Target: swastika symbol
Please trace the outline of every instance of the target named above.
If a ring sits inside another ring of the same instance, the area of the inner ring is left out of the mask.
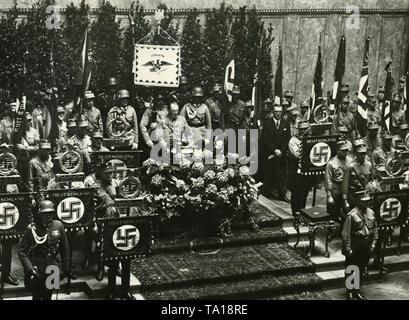
[[[313,146],[310,152],[310,159],[311,163],[315,166],[320,167],[324,165],[328,162],[331,157],[331,150],[327,143],[321,142],[319,142]]]
[[[380,215],[383,221],[391,221],[396,220],[399,216],[401,212],[402,207],[400,202],[398,199],[394,198],[389,198],[382,203],[380,207]]]
[[[0,230],[7,230],[13,228],[17,223],[19,219],[19,212],[17,208],[14,204],[7,202],[3,203],[0,203]]]
[[[125,251],[131,250],[133,248],[138,244],[140,238],[140,234],[138,229],[135,226],[131,225],[124,225],[118,228],[117,228],[113,234],[113,238],[112,238],[114,246],[120,250]]]
[[[84,205],[82,201],[78,198],[74,197],[69,197],[60,202],[57,208],[57,214],[60,220],[64,223],[72,224],[77,222],[83,217],[84,213]]]

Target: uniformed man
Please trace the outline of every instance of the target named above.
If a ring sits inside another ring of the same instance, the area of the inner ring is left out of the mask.
[[[348,133],[348,129],[344,125],[340,125],[335,129],[338,131],[336,131],[340,136],[340,140],[344,141],[348,149],[347,158],[351,163],[354,159],[353,154],[353,146],[351,141],[346,139],[346,137]]]
[[[348,110],[349,102],[350,104],[349,97],[345,97],[341,99],[341,104],[336,115],[334,117],[333,123],[335,128],[336,128],[341,125],[345,126],[348,130],[346,136],[347,140],[351,141],[353,137],[353,133],[354,117],[352,113]]]
[[[187,103],[191,102],[191,94],[188,77],[184,75],[181,75],[179,81],[179,86],[177,90],[171,93],[175,100],[182,109]]]
[[[168,110],[167,106],[165,104],[164,97],[160,92],[154,99],[151,107],[147,108],[142,117],[140,124],[140,130],[142,134],[143,139],[145,143],[146,147],[143,151],[142,156],[143,161],[150,157],[150,152],[154,145],[158,141],[158,137],[156,135],[156,129],[160,123],[166,117]]]
[[[376,192],[379,192],[386,191],[386,189],[383,185],[383,183],[382,178],[388,176],[386,172],[385,166],[383,164],[379,165],[374,169],[374,173],[373,178],[372,180],[368,182],[365,188],[369,193],[371,195]]]
[[[341,101],[344,97],[348,97],[349,100],[349,84],[342,84],[341,87]]]
[[[133,107],[128,104],[130,96],[128,90],[118,90],[118,106],[114,106],[109,112],[107,118],[106,126],[109,138],[114,138],[112,131],[113,126],[119,126],[125,132],[121,138],[126,139],[128,142],[130,148],[134,150],[138,149],[138,143],[139,139],[138,132],[138,121],[136,113]]]
[[[30,113],[26,113],[26,126],[25,133],[22,137],[20,142],[16,146],[18,150],[23,150],[32,153],[38,150],[38,146],[40,139],[38,131],[33,127],[33,119]]]
[[[66,145],[69,139],[73,137],[75,134],[77,129],[77,125],[75,120],[73,119],[69,119],[67,122],[67,130],[66,134],[59,139],[57,146],[57,151],[60,153],[66,151],[65,148]]]
[[[287,101],[289,105],[288,107],[292,107],[298,110],[298,109],[297,105],[293,102],[294,95],[294,91],[290,90],[286,90],[284,93],[284,97],[286,101]]]
[[[399,80],[399,94],[401,98],[401,101],[404,102],[404,92],[407,79],[406,76],[401,76]],[[402,104],[402,108],[404,109],[404,107]]]
[[[395,149],[392,146],[392,137],[390,133],[388,132],[384,132],[382,136],[382,140],[381,145],[380,147],[376,148],[372,154],[372,165],[375,167],[379,165],[385,165],[387,159]]]
[[[282,116],[283,120],[289,121],[291,108],[289,111],[288,109],[290,108],[290,104],[286,99],[282,99],[281,105],[283,109],[283,114]]]
[[[90,154],[94,152],[109,152],[109,150],[105,147],[102,144],[103,139],[103,135],[102,132],[98,131],[94,131],[91,136],[91,141],[92,143],[90,147],[88,147],[87,152]]]
[[[58,141],[64,136],[65,136],[68,130],[67,128],[67,124],[65,120],[65,111],[63,107],[62,106],[58,106],[57,109],[57,116],[58,134]]]
[[[185,118],[179,115],[179,106],[175,103],[171,103],[168,114],[164,119],[164,121],[161,121],[157,131],[159,140],[163,148],[170,150],[178,143],[185,145],[193,145],[194,142],[191,130]]]
[[[6,115],[0,122],[0,134],[1,134],[0,138],[2,143],[13,144],[14,142],[13,138],[14,134],[15,119],[17,106],[15,102],[11,102],[7,111]]]
[[[221,100],[221,85],[219,84],[215,84],[212,89],[212,96],[205,101],[205,104],[208,106],[211,118],[212,124],[212,128],[214,129],[221,128],[223,131],[225,126],[224,123],[224,113],[222,109]]]
[[[28,188],[30,192],[37,192],[46,189],[48,183],[51,179],[55,177],[53,170],[54,165],[52,159],[50,155],[51,145],[48,141],[42,140],[39,144],[39,154],[34,158],[30,160],[28,165],[29,169],[29,183]]]
[[[299,119],[299,111],[296,109],[292,107],[291,106],[292,110],[290,112],[290,128],[291,136],[295,136],[298,135]]]
[[[366,147],[368,156],[371,157],[374,150],[381,146],[381,140],[378,135],[379,127],[378,123],[368,123],[368,126],[367,135],[364,139],[364,143]]]
[[[391,110],[390,114],[391,118],[391,126],[390,131],[392,135],[397,134],[399,131],[399,125],[404,122],[405,122],[405,113],[403,109],[402,111],[401,104],[401,99],[399,95],[400,94],[395,93],[392,98],[391,105]]]
[[[343,221],[344,214],[343,212],[342,189],[342,183],[345,173],[346,169],[350,166],[350,162],[347,158],[348,151],[348,147],[344,140],[337,143],[337,155],[330,159],[326,165],[325,176],[324,181],[326,193],[327,201],[327,211],[332,217],[336,221]]]
[[[385,87],[382,85],[380,85],[378,91],[378,110],[382,110],[383,105],[385,101],[384,98],[385,100]]]
[[[63,224],[57,220],[53,220],[55,213],[54,204],[49,200],[40,201],[38,213],[35,218],[35,222],[29,225],[23,236],[18,256],[24,268],[25,280],[25,287],[33,293],[33,300],[51,300],[53,290],[46,286],[46,280],[49,275],[46,271],[48,266],[60,266],[60,269],[66,274],[69,268],[69,247]]]
[[[302,122],[308,122],[309,120],[310,114],[309,110],[310,106],[310,103],[307,101],[303,101],[301,104],[301,111],[299,117],[299,121]]]
[[[352,266],[356,266],[359,268],[360,284],[362,284],[362,276],[368,264],[371,255],[374,251],[378,237],[378,229],[377,224],[373,210],[369,208],[371,198],[365,191],[359,194],[359,201],[357,202],[357,206],[348,213],[342,226],[343,253],[346,257],[345,263],[345,267]],[[366,300],[366,298],[361,294],[360,289],[347,289],[347,300]]]
[[[44,132],[44,120],[43,111],[41,107],[35,107],[32,112],[33,122],[33,126],[38,132],[40,136],[40,139],[43,138]]]
[[[180,115],[186,119],[187,123],[192,129],[192,133],[194,141],[197,146],[202,147],[203,141],[206,143],[210,141],[212,125],[210,112],[206,104],[203,103],[203,89],[200,87],[195,87],[192,92],[192,102],[185,104],[180,113]]]
[[[306,202],[308,195],[310,187],[312,184],[312,176],[298,174],[298,170],[299,162],[301,158],[301,142],[300,137],[304,135],[309,128],[309,122],[299,122],[298,127],[297,134],[291,137],[289,141],[288,148],[289,153],[288,162],[288,185],[291,192],[291,205],[292,213],[294,214],[298,212],[306,206]]]
[[[82,113],[77,113],[73,116],[75,120],[80,120],[80,119],[88,121],[87,134],[90,135],[93,131],[98,131],[103,132],[103,126],[101,112],[94,105],[95,96],[93,92],[87,90],[84,95]]]
[[[398,133],[393,136],[392,139],[392,146],[396,149],[398,142],[402,142],[407,148],[406,143],[406,142],[408,138],[408,129],[409,127],[407,123],[405,122],[403,122],[399,124],[399,129]]]
[[[374,94],[368,94],[368,98],[367,103],[368,106],[367,111],[367,122],[370,123],[381,123],[381,113],[377,106],[376,102],[376,98]]]
[[[114,107],[116,103],[117,95],[118,82],[116,78],[114,77],[109,77],[106,82],[105,91],[102,93],[98,94],[96,101],[96,104],[101,114],[102,122],[104,126],[106,123],[107,118],[109,110],[110,110]],[[103,131],[101,132],[105,132],[107,131]]]
[[[355,207],[356,205],[355,193],[362,190],[366,187],[372,176],[372,165],[369,159],[366,158],[367,149],[361,144],[356,150],[355,161],[351,163],[349,167],[346,168],[345,174],[342,183],[342,195],[344,208],[349,212],[350,206]]]
[[[264,100],[263,105],[263,110],[261,111],[260,118],[260,122],[259,129],[261,130],[264,124],[264,122],[272,117],[272,112],[274,103],[272,99],[268,97],[268,98]]]
[[[118,182],[112,178],[114,169],[110,163],[103,163],[97,172],[97,182],[95,186],[97,188],[96,195],[96,213],[97,217],[107,217],[111,218],[115,217],[119,217],[119,212],[114,206],[114,199],[117,195]],[[129,291],[130,287],[130,270],[131,260],[121,261],[122,268],[121,277],[121,298],[127,300],[136,300]],[[111,300],[115,298],[115,290],[117,271],[119,266],[119,262],[115,261],[113,262],[107,263],[108,267],[108,289],[106,298]]]
[[[84,154],[88,148],[92,145],[91,139],[87,133],[88,125],[88,121],[82,119],[76,122],[77,126],[75,134],[67,141],[70,145],[74,147],[75,150],[84,155]]]

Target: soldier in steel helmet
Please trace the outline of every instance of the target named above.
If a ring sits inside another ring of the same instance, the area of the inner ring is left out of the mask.
[[[137,116],[135,110],[129,103],[130,95],[128,90],[123,89],[118,91],[118,96],[116,106],[112,107],[107,116],[106,125],[107,130],[109,138],[114,138],[112,131],[113,126],[118,126],[125,132],[120,138],[128,141],[128,149],[130,148],[135,150],[138,149],[138,143],[139,139],[138,130],[138,121]]]
[[[106,123],[108,113],[111,108],[115,106],[117,98],[117,94],[118,88],[119,83],[115,77],[109,77],[106,82],[105,88],[103,92],[97,95],[96,100],[96,105],[97,107],[100,111],[103,125],[107,124]]]
[[[51,300],[53,289],[46,286],[47,275],[46,271],[48,266],[56,266],[61,273],[60,279],[64,278],[61,275],[66,274],[69,268],[69,247],[67,238],[63,224],[59,221],[53,219],[55,212],[55,208],[53,202],[49,200],[44,200],[40,202],[37,215],[35,216],[34,223],[29,225],[26,230],[22,239],[18,255],[24,268],[24,279],[26,288],[32,292],[33,300]]]
[[[202,143],[210,140],[211,133],[210,131],[212,128],[210,111],[207,105],[203,103],[204,97],[203,89],[200,87],[195,87],[192,92],[191,102],[185,104],[180,113],[181,116],[185,118],[192,131],[193,138],[197,146],[202,147]]]

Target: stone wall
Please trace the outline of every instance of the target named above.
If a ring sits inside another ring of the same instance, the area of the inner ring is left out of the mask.
[[[293,89],[296,93],[295,101],[299,103],[304,99],[309,97],[312,83],[320,35],[322,36],[324,94],[332,88],[333,76],[340,37],[343,33],[347,39],[346,66],[344,82],[350,84],[352,94],[358,90],[359,81],[363,56],[365,38],[370,36],[369,68],[369,84],[372,91],[376,91],[379,85],[384,84],[385,78],[384,68],[388,60],[393,59],[393,75],[397,84],[399,76],[405,72],[409,38],[409,0],[354,0],[348,1],[348,5],[356,5],[360,8],[359,25],[357,29],[348,28],[347,21],[350,15],[345,12],[346,1],[308,0],[241,0],[236,1],[226,0],[226,4],[232,4],[234,8],[244,5],[256,5],[262,19],[273,26],[276,40],[272,44],[272,59],[275,69],[279,42],[283,43],[284,77],[283,89]],[[152,0],[139,0],[147,9],[155,9],[158,3],[164,2],[175,10],[175,18],[181,20],[181,27],[185,19],[186,10],[195,7],[202,9],[218,7],[222,0],[191,0],[187,1],[175,0],[162,1]],[[118,8],[118,19],[124,28],[129,24],[126,11],[132,1],[128,0],[114,0],[110,2]],[[90,0],[89,5],[93,8],[97,8],[101,2],[97,0]],[[0,1],[0,8],[8,8],[12,1]],[[57,0],[57,5],[63,7],[72,1],[66,0]],[[205,9],[200,15],[201,22],[205,24]],[[35,0],[25,0],[29,4]],[[148,11],[150,16],[153,11]]]

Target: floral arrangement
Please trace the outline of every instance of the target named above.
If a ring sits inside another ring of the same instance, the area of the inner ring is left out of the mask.
[[[217,225],[247,212],[251,202],[259,196],[254,179],[250,176],[248,167],[240,164],[228,164],[229,158],[238,159],[237,155],[230,154],[216,157],[212,164],[206,164],[204,160],[210,156],[207,152],[195,151],[189,159],[181,155],[177,166],[158,162],[152,159],[147,160],[142,164],[146,174],[141,176],[149,194],[150,200],[159,215],[161,222],[176,216],[200,223],[206,220]]]

